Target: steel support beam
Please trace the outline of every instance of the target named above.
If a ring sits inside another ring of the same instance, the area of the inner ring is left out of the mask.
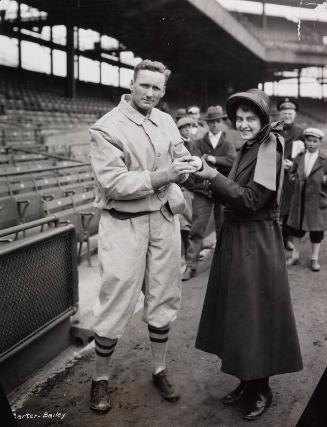
[[[17,36],[18,44],[18,68],[21,69],[22,67],[22,54],[21,43],[22,39],[21,36],[21,5],[20,1],[17,1],[17,20],[18,32]]]
[[[225,9],[215,0],[186,0],[215,23],[245,48],[262,60],[266,60],[266,49],[259,39],[254,36]]]
[[[266,7],[266,1],[264,0],[262,6],[262,28],[265,29],[267,28],[267,24]]]
[[[54,48],[50,47],[50,74],[52,77],[54,69],[53,53],[53,49]],[[50,42],[52,46],[53,40],[53,28],[54,27],[50,26]]]
[[[76,94],[76,84],[74,72],[75,58],[74,34],[74,25],[67,25],[66,28],[67,35],[66,38],[66,63],[67,67],[66,80],[66,96],[70,98],[75,98]]]
[[[75,43],[76,49],[76,53],[75,57],[76,61],[76,76],[77,80],[79,80],[80,74],[80,57],[78,53],[79,51],[80,43],[79,32],[79,28],[77,27],[75,32],[76,40],[76,45]]]

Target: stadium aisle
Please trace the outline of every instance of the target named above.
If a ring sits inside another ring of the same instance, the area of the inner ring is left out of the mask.
[[[167,403],[161,399],[151,384],[150,351],[146,328],[141,319],[141,312],[136,313],[129,329],[120,342],[113,360],[111,388],[113,409],[110,413],[101,416],[93,413],[88,409],[90,378],[93,368],[93,343],[63,369],[36,388],[32,394],[16,412],[17,418],[26,414],[41,416],[33,419],[18,420],[19,426],[34,426],[61,425],[73,427],[100,426],[195,426],[237,427],[247,425],[241,418],[242,408],[229,408],[222,405],[220,398],[234,386],[235,380],[231,377],[220,372],[216,357],[194,349],[194,343],[208,276],[208,269],[184,284],[182,307],[178,320],[173,326],[167,360],[169,369],[182,394],[181,400],[176,404]],[[325,328],[326,310],[324,297],[327,273],[327,266],[322,264],[327,258],[327,248],[323,246],[321,255],[322,269],[321,273],[312,273],[305,258],[309,256],[309,242],[305,241],[302,265],[289,269],[292,294],[305,367],[303,372],[275,377],[270,382],[275,393],[272,407],[260,421],[260,427],[293,427],[304,409],[325,368],[325,357],[327,338]]]

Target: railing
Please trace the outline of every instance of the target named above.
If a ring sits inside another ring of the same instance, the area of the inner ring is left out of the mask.
[[[0,295],[0,364],[17,353],[58,324],[76,312],[78,301],[78,287],[76,242],[74,226],[66,225],[5,245],[0,250],[0,274],[1,278]]]

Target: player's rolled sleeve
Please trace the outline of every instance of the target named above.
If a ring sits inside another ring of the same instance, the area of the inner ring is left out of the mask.
[[[110,137],[106,132],[96,129],[90,129],[91,141],[91,148],[90,155],[92,168],[96,179],[106,197],[115,200],[131,200],[144,198],[154,193],[151,183],[149,170],[129,171],[126,165],[124,151],[120,144],[110,139]]]

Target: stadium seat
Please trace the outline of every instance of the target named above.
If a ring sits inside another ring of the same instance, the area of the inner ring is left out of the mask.
[[[8,228],[14,226],[18,225],[20,222],[20,218],[16,201],[11,197],[0,198],[0,230]]]
[[[81,260],[81,255],[84,242],[86,243],[87,247],[87,254],[88,264],[91,265],[90,256],[89,234],[86,231],[84,227],[81,213],[76,210],[73,205],[73,201],[71,197],[64,197],[64,198],[46,201],[43,202],[43,207],[45,215],[53,215],[57,217],[61,223],[70,223],[74,225],[76,233],[76,238],[79,245],[78,252],[78,262],[82,261]]]

